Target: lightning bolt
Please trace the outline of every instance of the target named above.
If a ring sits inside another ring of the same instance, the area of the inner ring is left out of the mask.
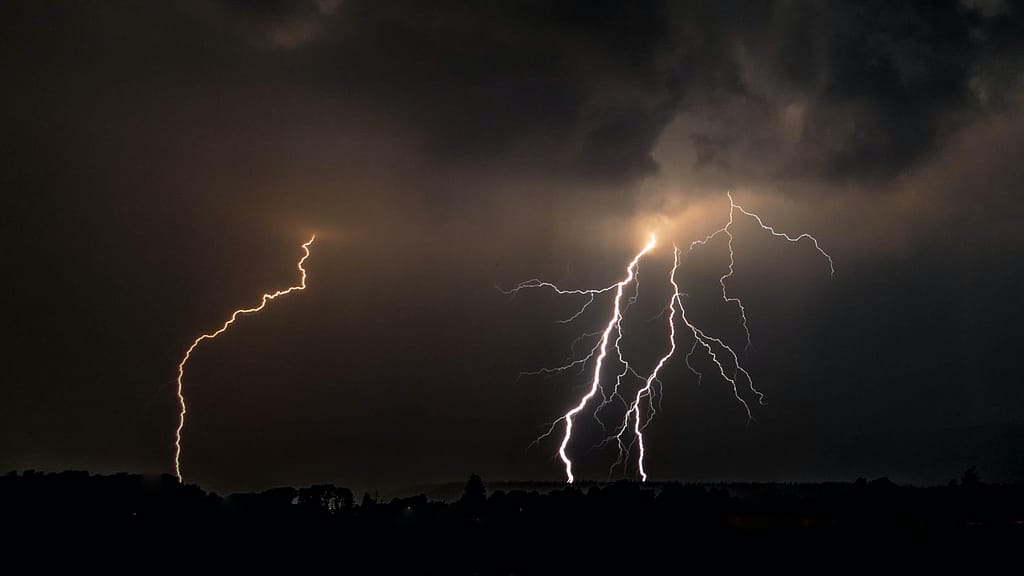
[[[638,447],[638,470],[642,481],[646,481],[645,455],[646,451],[642,432],[652,420],[655,413],[653,399],[654,391],[653,386],[658,380],[659,373],[676,351],[676,336],[675,311],[678,306],[681,320],[690,331],[694,339],[694,344],[686,359],[687,367],[701,378],[701,374],[688,361],[697,345],[703,347],[725,381],[731,385],[735,397],[744,409],[749,420],[753,419],[749,404],[740,394],[737,382],[741,375],[747,381],[752,392],[758,396],[759,402],[763,403],[764,394],[756,389],[750,376],[740,363],[738,354],[722,340],[709,335],[697,327],[688,319],[682,298],[684,294],[680,291],[676,278],[676,274],[680,264],[680,249],[674,246],[673,257],[673,265],[669,277],[672,292],[669,303],[669,350],[658,362],[650,374],[644,381],[644,386],[638,390],[633,401],[629,406],[615,439],[619,448],[619,456],[610,471],[625,460],[634,442]],[[729,354],[734,368],[729,375],[726,367],[719,358],[719,352]],[[627,446],[622,438],[627,432],[631,418],[633,423],[634,441]],[[647,398],[648,414],[646,419],[641,419],[641,402]]]
[[[546,432],[536,439],[536,443],[552,434],[560,422],[565,422],[564,433],[557,453],[564,465],[567,482],[574,483],[573,464],[567,452],[573,429],[574,419],[599,392],[603,398],[593,411],[594,419],[605,428],[598,414],[614,400],[620,400],[626,409],[617,431],[597,446],[613,441],[618,445],[618,459],[610,466],[610,475],[619,464],[625,466],[634,445],[638,447],[637,468],[642,481],[647,481],[645,430],[656,414],[655,396],[660,397],[661,382],[659,375],[677,351],[677,324],[685,327],[694,340],[684,359],[687,369],[702,382],[704,374],[695,368],[691,361],[695,353],[702,349],[721,377],[731,388],[734,396],[744,410],[749,421],[754,421],[751,407],[741,390],[744,385],[762,406],[766,396],[755,386],[752,376],[743,366],[737,351],[720,338],[710,335],[689,319],[684,301],[686,294],[680,290],[677,278],[683,252],[675,245],[669,280],[672,290],[667,307],[668,315],[668,349],[646,377],[640,375],[624,358],[621,347],[623,337],[622,322],[625,311],[639,298],[638,264],[641,258],[655,247],[656,241],[653,233],[648,243],[627,265],[625,278],[604,288],[567,290],[538,279],[529,280],[503,293],[513,295],[526,288],[548,288],[560,295],[586,296],[587,300],[570,316],[558,323],[570,323],[584,315],[598,296],[614,291],[613,309],[599,340],[583,358],[574,358],[575,346],[581,341],[598,333],[587,333],[574,340],[572,348],[573,353],[565,365],[520,374],[555,374],[594,362],[593,373],[588,390],[573,407],[552,423]],[[833,259],[820,245],[815,237],[806,233],[795,236],[780,232],[768,224],[757,214],[747,210],[735,202],[731,193],[727,193],[730,204],[729,216],[725,225],[707,235],[690,243],[687,253],[706,246],[718,236],[725,236],[729,259],[726,271],[718,278],[723,301],[737,307],[748,350],[752,345],[746,309],[741,299],[729,293],[727,283],[734,275],[735,261],[733,226],[737,213],[750,217],[765,231],[774,236],[796,244],[807,239],[828,263],[831,275],[835,275]],[[615,358],[621,367],[610,395],[606,393],[601,381],[601,373],[609,353],[609,343],[615,351]],[[642,383],[628,403],[621,396],[620,389],[627,374],[632,374]],[[626,287],[632,283],[635,287],[634,294],[622,303]],[[627,442],[626,437],[631,431],[633,438]]]
[[[572,469],[572,462],[567,453],[567,448],[572,435],[573,421],[574,417],[583,410],[592,398],[600,392],[602,396],[602,407],[611,400],[605,395],[601,383],[601,373],[607,354],[612,332],[617,332],[613,345],[616,350],[616,356],[625,367],[623,372],[618,375],[613,396],[618,394],[619,385],[623,376],[631,370],[623,358],[619,344],[622,338],[621,323],[624,309],[622,302],[626,287],[636,279],[639,260],[656,245],[656,237],[652,234],[648,242],[640,252],[636,254],[627,267],[625,279],[603,288],[582,290],[569,290],[563,289],[554,284],[536,279],[527,280],[510,290],[501,290],[505,294],[513,296],[523,289],[530,288],[548,288],[561,295],[586,295],[588,299],[577,312],[565,321],[570,321],[579,317],[593,302],[597,295],[615,291],[613,311],[601,334],[599,341],[583,359],[572,360],[567,364],[559,367],[538,371],[545,373],[560,372],[578,365],[584,365],[596,358],[591,382],[588,392],[580,398],[576,406],[570,409],[552,424],[547,433],[536,439],[538,441],[551,434],[559,422],[565,422],[565,431],[558,453],[564,465],[569,484],[575,481]],[[631,303],[627,301],[626,308]]]
[[[729,261],[726,273],[719,278],[722,297],[725,302],[735,304],[739,310],[741,322],[746,339],[746,350],[752,347],[752,341],[746,314],[746,309],[741,299],[729,295],[725,282],[734,276],[735,258],[733,244],[734,236],[731,229],[735,221],[735,215],[737,211],[754,219],[762,229],[774,236],[795,243],[805,239],[810,240],[817,252],[827,260],[830,268],[830,274],[833,278],[835,274],[833,258],[821,248],[817,239],[809,234],[805,233],[795,237],[778,232],[772,227],[766,224],[760,216],[745,209],[734,201],[730,191],[726,193],[730,204],[729,218],[726,224],[713,232],[703,239],[691,242],[690,247],[691,252],[698,245],[705,246],[712,240],[720,235],[726,235]]]
[[[177,385],[177,394],[179,405],[179,420],[175,435],[175,473],[179,482],[183,482],[180,462],[182,433],[185,423],[185,418],[187,411],[185,399],[183,392],[183,379],[185,367],[192,354],[203,341],[213,339],[225,332],[240,316],[260,312],[270,301],[293,292],[304,290],[306,286],[307,273],[303,266],[306,260],[310,255],[310,247],[316,238],[315,233],[309,240],[301,245],[304,253],[297,263],[297,268],[302,276],[299,284],[271,293],[264,293],[258,306],[250,308],[239,309],[233,312],[227,321],[216,331],[197,337],[188,348],[178,366]]]
[[[637,391],[635,398],[628,411],[618,435],[618,441],[620,448],[620,461],[622,457],[621,447],[622,443],[621,438],[629,422],[629,414],[633,413],[634,425],[634,433],[639,452],[638,461],[638,468],[642,481],[646,482],[647,476],[644,464],[645,450],[643,435],[643,430],[653,417],[654,413],[653,392],[652,385],[657,379],[659,372],[674,354],[676,349],[675,310],[675,302],[680,291],[675,279],[675,273],[679,265],[679,249],[674,247],[674,259],[673,266],[670,276],[670,282],[673,288],[673,292],[668,305],[669,315],[668,322],[670,347],[668,352],[661,358],[645,381],[645,385]],[[641,413],[640,403],[645,397],[648,401],[648,410],[649,416],[645,423],[641,426]]]
[[[802,240],[810,240],[817,252],[826,259],[829,265],[831,277],[835,277],[835,269],[832,257],[820,247],[819,241],[813,236],[807,233],[803,233],[795,237],[776,231],[772,226],[765,224],[762,218],[758,215],[748,211],[734,202],[730,192],[728,194],[731,210],[737,210],[746,215],[754,219],[762,229],[768,232],[775,237],[782,238],[792,243],[797,243]]]
[[[597,393],[601,389],[600,376],[606,354],[611,333],[615,329],[619,334],[615,342],[615,346],[619,353],[620,358],[619,342],[621,338],[621,323],[622,317],[621,304],[625,286],[632,282],[635,276],[639,261],[642,256],[655,247],[656,239],[652,233],[649,241],[645,246],[633,259],[628,266],[626,277],[615,285],[616,289],[613,312],[602,334],[589,391],[580,399],[577,405],[565,413],[560,420],[565,421],[565,432],[558,451],[559,456],[564,464],[568,483],[573,483],[575,479],[572,470],[572,461],[568,456],[566,450],[572,435],[573,418],[584,409],[587,404]]]

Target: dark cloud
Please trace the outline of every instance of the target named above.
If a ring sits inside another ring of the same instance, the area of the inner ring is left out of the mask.
[[[477,161],[493,156],[528,156],[536,169],[574,175],[625,179],[650,173],[654,167],[648,154],[662,126],[669,119],[674,99],[663,67],[669,34],[662,9],[647,1],[614,7],[533,4],[474,6],[461,3],[412,3],[408,5],[346,4],[338,16],[340,30],[318,48],[325,63],[317,72],[340,94],[372,105],[419,131],[423,147],[436,156]]]
[[[779,2],[747,19],[731,14],[709,24],[708,34],[721,36],[717,58],[701,58],[701,69],[720,67],[719,75],[696,82],[696,93],[682,102],[678,109],[693,125],[687,130],[699,157],[693,173],[729,186],[767,178],[873,182],[885,181],[933,152],[954,130],[986,111],[991,102],[983,94],[1015,91],[1021,65],[1005,49],[1007,21],[1018,19],[1007,12],[991,19],[957,1],[918,4],[878,2],[827,4],[811,2]],[[1004,55],[1001,74],[987,74],[995,52]]]
[[[985,110],[1016,85],[1019,75],[1019,9],[1015,2],[987,12],[956,0],[894,4],[885,1],[832,4],[792,1],[756,4],[711,2],[670,3],[651,1],[624,3],[533,2],[505,4],[345,2],[325,17],[314,2],[231,3],[229,13],[257,23],[269,38],[300,28],[309,34],[287,47],[301,49],[282,60],[281,66],[340,98],[358,101],[417,129],[424,149],[440,157],[476,162],[496,157],[531,157],[534,168],[548,174],[625,181],[657,172],[650,152],[666,124],[678,115],[702,119],[687,130],[698,157],[692,168],[695,176],[729,186],[760,178],[877,181],[892,177],[934,151],[951,132]]]

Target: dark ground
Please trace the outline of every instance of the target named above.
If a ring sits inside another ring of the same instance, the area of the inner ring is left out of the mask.
[[[4,526],[4,557],[8,563],[26,560],[47,568],[62,565],[120,568],[230,566],[322,568],[344,573],[381,573],[400,568],[433,573],[588,573],[687,572],[706,566],[731,571],[742,568],[829,572],[855,567],[877,570],[936,568],[976,570],[1013,556],[1024,543],[1024,485],[986,485],[970,470],[946,487],[899,486],[885,479],[847,483],[789,484],[640,484],[629,482],[557,488],[549,484],[526,485],[528,489],[487,489],[479,477],[472,477],[457,500],[447,502],[420,495],[383,501],[328,485],[219,496],[168,477],[121,474],[101,477],[81,472],[43,473],[28,471],[0,476],[0,517]]]

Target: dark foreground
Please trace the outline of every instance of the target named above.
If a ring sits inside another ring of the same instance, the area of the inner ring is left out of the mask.
[[[430,501],[424,495],[377,502],[368,494],[359,499],[341,487],[278,488],[260,493],[219,496],[171,478],[134,475],[93,476],[79,472],[52,474],[28,472],[0,477],[0,513],[5,535],[0,548],[7,563],[28,560],[41,567],[64,565],[138,569],[211,566],[306,567],[345,573],[384,573],[401,568],[433,573],[636,573],[642,568],[658,573],[691,572],[696,569],[782,568],[793,571],[829,572],[857,567],[879,570],[932,568],[976,570],[1014,557],[1024,544],[1024,485],[984,485],[971,476],[945,487],[898,486],[884,479],[851,483],[686,485],[670,483],[651,487],[627,482],[548,491],[496,490],[488,494],[480,478],[473,477],[457,502]]]

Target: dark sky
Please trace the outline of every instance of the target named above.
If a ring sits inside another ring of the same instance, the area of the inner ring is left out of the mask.
[[[473,470],[488,479],[563,479],[555,439],[527,448],[544,426],[576,402],[587,376],[517,379],[518,372],[560,363],[577,334],[602,326],[609,308],[606,299],[572,327],[555,323],[581,302],[539,291],[508,298],[495,288],[539,276],[574,288],[612,284],[653,229],[663,243],[640,267],[642,297],[626,319],[624,352],[644,371],[665,351],[664,318],[648,322],[666,302],[672,242],[687,244],[726,222],[729,192],[783,231],[814,233],[836,260],[835,279],[811,249],[770,238],[745,221],[736,223],[736,272],[729,289],[745,300],[755,347],[743,359],[768,399],[751,425],[724,382],[709,376],[699,385],[678,359],[665,370],[663,407],[648,431],[648,467],[653,479],[818,480],[887,475],[908,482],[945,482],[975,463],[985,480],[1024,480],[1024,381],[1020,373],[1024,239],[1024,1],[906,2],[479,2],[241,1],[105,2],[6,1],[0,7],[0,127],[6,345],[0,387],[0,468],[173,471],[176,366],[190,342],[266,292],[295,283],[300,244],[315,231],[308,290],[278,301],[197,350],[185,374],[189,411],[182,465],[187,479],[221,491],[326,481],[357,487],[401,486],[463,478]],[[695,320],[741,346],[736,314],[715,293],[727,252],[721,242],[696,253],[681,274]],[[603,478],[614,454],[588,447],[600,438],[591,420],[573,449],[581,478]]]

